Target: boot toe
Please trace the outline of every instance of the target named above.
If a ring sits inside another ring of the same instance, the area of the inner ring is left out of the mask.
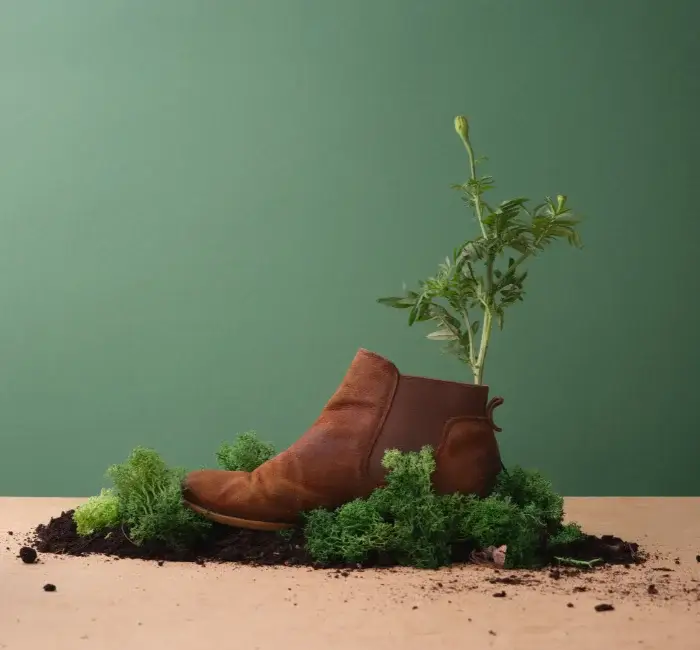
[[[182,499],[185,504],[214,514],[238,517],[246,510],[252,497],[250,490],[250,473],[208,469],[190,472],[185,477],[181,484]]]
[[[191,472],[187,474],[181,483],[181,489],[182,499],[188,504],[214,512],[224,511],[226,506],[223,491],[225,474],[214,470],[200,470]]]
[[[196,488],[196,481],[192,481],[194,473],[189,473],[181,482],[181,489],[182,499],[189,504],[198,505],[196,506],[204,507],[204,506],[199,497],[198,491]]]
[[[181,482],[181,493],[183,501],[192,504],[199,505],[197,497],[195,491],[191,487],[188,481],[188,477],[185,477]]]

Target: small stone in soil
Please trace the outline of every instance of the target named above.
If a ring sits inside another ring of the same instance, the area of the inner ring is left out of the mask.
[[[493,594],[493,597],[498,598],[504,598],[506,597],[506,593],[505,591],[501,591]]]
[[[25,546],[20,549],[19,554],[20,559],[26,564],[31,564],[36,562],[37,558],[37,554],[36,550],[30,547]]]
[[[603,612],[614,611],[614,606],[610,604],[604,603],[603,603],[596,605],[594,608],[596,612]]]
[[[696,562],[700,563],[700,554],[699,554],[697,555],[696,556]]]
[[[647,589],[648,594],[652,595],[656,595],[658,594],[658,590],[656,586],[654,584],[650,584]]]
[[[7,532],[8,535],[13,536],[13,534],[14,534],[12,530],[11,530]]]
[[[573,608],[574,606],[574,604],[570,602],[566,604],[568,608]]]
[[[496,632],[492,630],[489,630],[489,634],[493,636],[496,636]]]
[[[48,583],[44,585],[43,590],[47,592],[55,592],[57,589],[55,585],[50,583]]]

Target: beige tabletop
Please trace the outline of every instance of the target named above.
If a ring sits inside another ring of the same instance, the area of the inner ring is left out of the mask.
[[[25,565],[15,556],[27,533],[37,524],[82,501],[78,499],[0,499],[0,648],[15,650],[128,650],[200,650],[204,648],[254,650],[478,650],[482,648],[549,650],[700,649],[700,640],[700,520],[700,498],[674,499],[568,498],[567,514],[596,534],[612,533],[644,545],[652,554],[644,568],[608,568],[591,574],[570,576],[538,572],[495,571],[485,567],[468,566],[436,571],[392,570],[343,573],[305,568],[256,568],[231,565],[178,564],[41,555],[39,564]],[[596,604],[612,604],[614,611],[596,612]],[[57,585],[54,593],[43,591],[45,582]],[[506,597],[493,597],[504,590]]]

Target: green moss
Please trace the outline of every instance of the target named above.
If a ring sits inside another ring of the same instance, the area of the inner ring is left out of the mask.
[[[586,534],[582,530],[579,524],[571,522],[561,526],[557,532],[548,539],[548,546],[552,548],[560,546],[565,546],[576,542],[585,538]]]
[[[425,568],[433,568],[451,563],[452,546],[458,542],[472,545],[476,548],[507,545],[506,567],[535,567],[544,560],[548,538],[556,536],[572,535],[577,528],[574,524],[562,528],[563,500],[541,474],[517,468],[501,474],[492,495],[483,499],[465,495],[438,495],[432,490],[431,478],[435,465],[432,449],[426,447],[419,452],[402,454],[396,451],[387,451],[383,462],[388,471],[386,486],[375,490],[367,499],[357,499],[333,511],[315,510],[305,516],[305,533],[309,554],[318,562],[365,562],[377,554],[386,553],[402,564]]]
[[[437,496],[432,489],[431,476],[435,468],[435,462],[431,448],[427,447],[420,452],[404,454],[394,451],[387,451],[382,462],[388,471],[386,487],[376,490],[366,499],[357,499],[333,511],[316,510],[306,514],[305,531],[308,552],[319,562],[364,562],[377,553],[387,553],[403,564],[429,568],[449,563],[451,546],[460,516],[470,506],[471,498],[463,496]]]
[[[81,506],[73,513],[79,535],[88,535],[111,526],[123,525],[130,539],[138,545],[150,540],[160,541],[173,548],[186,546],[207,533],[211,526],[208,521],[182,504],[181,482],[187,472],[183,468],[169,468],[155,450],[136,447],[124,463],[111,466],[106,473],[115,486],[111,489],[104,490]],[[223,445],[216,456],[223,469],[251,471],[276,454],[272,444],[260,441],[255,433],[251,431],[240,435],[233,443]]]
[[[538,519],[545,527],[549,533],[553,533],[561,526],[564,504],[563,498],[555,492],[552,483],[537,471],[526,470],[519,467],[515,467],[505,472],[501,472],[491,496],[502,499],[508,498],[517,506],[522,509],[532,505],[534,509]]]
[[[239,435],[233,443],[224,443],[217,453],[217,462],[223,470],[252,472],[277,454],[274,447],[271,443],[261,441],[255,431],[249,431]]]
[[[185,546],[206,533],[210,526],[209,522],[183,505],[181,497],[181,481],[185,474],[185,470],[178,468],[169,468],[163,460],[154,450],[139,447],[134,449],[126,462],[110,467],[107,474],[114,484],[114,491],[119,501],[122,522],[128,530],[128,534],[134,543],[139,544],[149,540],[157,540],[165,543],[174,548]]]
[[[82,536],[88,536],[105,529],[118,525],[120,522],[120,516],[119,501],[113,490],[107,489],[102,489],[99,495],[91,497],[83,504],[76,509],[73,516],[77,529],[77,533]]]

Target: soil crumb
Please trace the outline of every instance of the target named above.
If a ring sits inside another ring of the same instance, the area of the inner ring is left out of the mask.
[[[23,546],[19,551],[19,557],[23,563],[28,564],[34,564],[37,560],[37,553],[35,549],[27,546]]]

